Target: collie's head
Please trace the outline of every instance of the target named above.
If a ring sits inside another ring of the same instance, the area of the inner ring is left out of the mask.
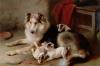
[[[25,30],[31,33],[32,34],[42,34],[46,33],[46,32],[50,26],[50,24],[46,18],[45,18],[43,14],[39,13],[27,13],[26,17],[25,18]]]

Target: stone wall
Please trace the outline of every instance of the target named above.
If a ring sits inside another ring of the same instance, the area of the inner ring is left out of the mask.
[[[48,14],[48,0],[0,0],[0,31],[8,31],[16,28],[17,25],[19,28],[23,28],[22,27],[24,23],[24,17],[26,13],[31,12],[40,12],[44,14],[46,17]]]

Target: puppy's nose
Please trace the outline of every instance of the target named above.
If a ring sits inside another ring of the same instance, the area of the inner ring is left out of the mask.
[[[35,31],[31,31],[32,35],[34,32]]]

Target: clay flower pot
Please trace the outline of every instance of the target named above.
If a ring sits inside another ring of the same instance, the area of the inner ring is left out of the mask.
[[[0,40],[6,40],[12,37],[14,35],[10,32],[0,32]]]

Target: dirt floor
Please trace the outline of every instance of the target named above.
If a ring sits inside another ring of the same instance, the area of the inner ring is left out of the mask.
[[[32,61],[34,60],[31,54],[31,53],[23,55],[8,56],[7,57],[6,52],[11,50],[18,49],[22,47],[28,46],[26,45],[22,45],[11,47],[9,47],[5,46],[5,42],[6,43],[22,38],[24,38],[24,31],[16,31],[14,34],[13,38],[12,38],[8,40],[4,40],[0,41],[0,66],[65,66],[61,64],[64,62],[63,61],[63,59],[59,58],[61,59],[56,59],[48,62],[41,65],[37,64],[36,61]],[[95,58],[93,55],[92,59],[84,63],[74,64],[74,66],[100,66],[100,44],[99,43],[95,45],[94,51],[93,51],[95,55],[97,55]]]

